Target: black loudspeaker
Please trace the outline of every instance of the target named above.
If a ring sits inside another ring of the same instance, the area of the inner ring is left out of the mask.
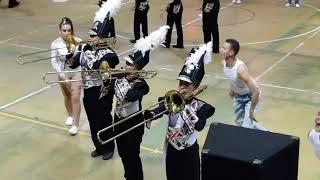
[[[298,137],[245,128],[218,123],[211,123],[209,131],[201,154],[202,160],[202,180],[297,180],[298,176],[299,145],[300,141]]]

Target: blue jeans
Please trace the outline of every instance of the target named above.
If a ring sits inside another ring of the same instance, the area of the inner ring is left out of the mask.
[[[249,115],[250,105],[251,107],[252,94],[250,93],[243,95],[235,95],[233,105],[235,116],[235,123],[239,126],[247,128],[254,129],[262,130],[266,131],[268,129],[266,129],[262,126],[256,122],[251,120],[249,117],[250,113]],[[259,103],[261,100],[261,96],[259,96],[259,99],[255,108],[254,112],[256,112],[258,108]]]
[[[300,0],[295,0],[295,4],[300,4]],[[291,4],[292,2],[292,0],[288,0],[288,3]]]

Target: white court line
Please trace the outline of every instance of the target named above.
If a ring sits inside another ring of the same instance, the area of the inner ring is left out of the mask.
[[[319,31],[319,30],[313,34],[309,37],[307,38],[292,50],[283,57],[278,61],[271,66],[265,71],[262,74],[255,78],[256,82],[258,81],[266,74],[270,71],[280,63],[283,61],[289,56],[296,50],[302,46],[303,46],[305,41],[309,40],[311,37],[312,35],[312,37],[316,35]],[[320,26],[318,27],[319,29],[320,27]]]
[[[2,110],[11,106],[30,97],[35,95],[39,93],[52,87],[53,86],[58,85],[56,84],[51,84],[53,85],[49,85],[41,89],[31,93],[27,95],[12,102],[7,104],[0,107],[0,110]]]
[[[310,92],[314,94],[320,95],[320,92],[310,90],[306,89],[293,88],[289,87],[275,85],[262,83],[258,83],[258,85],[263,86],[271,87],[279,89],[291,90],[293,91],[306,92]],[[217,75],[205,75],[206,77],[210,77],[212,76],[217,79],[228,80],[228,78]],[[173,71],[173,69],[159,68],[160,69],[166,70]]]
[[[173,69],[165,68],[160,67],[159,69],[170,71],[173,71]]]

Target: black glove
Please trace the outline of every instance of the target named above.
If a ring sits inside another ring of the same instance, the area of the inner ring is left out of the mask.
[[[66,59],[69,59],[73,57],[74,55],[75,54],[71,53],[66,55]]]
[[[83,52],[86,52],[88,50],[92,51],[92,46],[91,46],[87,44],[85,44],[83,48]]]
[[[155,113],[154,112],[150,110],[146,110],[144,113],[144,118],[145,120],[152,119],[155,115]]]

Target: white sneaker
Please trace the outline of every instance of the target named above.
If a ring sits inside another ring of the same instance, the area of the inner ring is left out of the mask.
[[[232,0],[232,3],[236,3],[236,0]]]
[[[284,6],[287,7],[288,7],[292,4],[288,3]]]
[[[235,3],[240,4],[241,2],[241,0],[237,0],[237,2]]]
[[[300,4],[295,4],[296,8],[299,8],[300,6]]]
[[[79,130],[78,127],[74,126],[72,126],[69,130],[69,134],[72,135],[76,135],[77,134]]]
[[[73,118],[72,117],[68,117],[65,122],[65,125],[70,126],[72,126],[73,122]]]

